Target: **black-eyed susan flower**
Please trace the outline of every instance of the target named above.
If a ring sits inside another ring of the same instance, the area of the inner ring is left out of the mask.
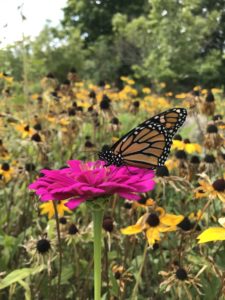
[[[77,227],[74,223],[70,223],[72,224],[69,224],[68,229],[68,234],[71,235],[76,235],[79,231]]]
[[[153,199],[146,196],[142,196],[142,197],[139,201],[133,202],[132,208],[137,208],[139,207],[147,209],[150,207],[156,206],[156,202]]]
[[[7,183],[8,182],[12,179],[14,173],[14,169],[11,167],[9,163],[6,162],[2,164],[0,169],[0,173],[3,179],[3,181]]]
[[[111,233],[113,231],[114,227],[114,223],[113,218],[109,216],[105,216],[103,219],[103,221],[102,226],[105,231]]]
[[[168,97],[173,97],[173,92],[169,92],[165,93],[165,96]]]
[[[174,96],[176,97],[174,98],[179,99],[185,99],[187,97],[187,93],[181,93]]]
[[[204,101],[202,101],[200,108],[202,113],[208,116],[213,116],[215,111],[216,106],[215,103],[215,99],[213,94],[211,90],[208,90],[207,94]]]
[[[132,79],[128,79],[127,82],[127,84],[132,85],[136,84],[134,83],[136,82]]]
[[[114,276],[117,281],[119,288],[121,292],[124,292],[126,283],[128,282],[132,282],[134,278],[133,277],[132,273],[125,269],[125,267],[121,265],[116,264],[112,266],[112,272]]]
[[[199,156],[194,155],[194,156],[191,157],[190,162],[191,164],[195,165],[199,165],[200,164],[200,160]]]
[[[73,245],[81,241],[82,239],[82,237],[84,237],[86,232],[83,229],[79,230],[77,226],[74,222],[73,222],[66,224],[66,231],[62,232],[62,236],[65,238],[67,245]],[[86,230],[87,231],[87,228]]]
[[[67,218],[65,217],[60,217],[59,219],[59,223],[63,225],[66,225],[67,223]]]
[[[146,94],[150,94],[151,93],[151,89],[148,87],[144,87],[142,90],[143,93]]]
[[[54,73],[48,73],[41,81],[41,85],[44,90],[46,91],[47,90],[52,90],[56,89],[58,85],[58,81],[53,74]]]
[[[204,146],[208,149],[217,149],[221,147],[225,142],[224,138],[219,134],[217,126],[213,124],[209,124],[207,128],[207,131],[204,137]]]
[[[84,146],[86,152],[93,152],[95,150],[95,146],[91,141],[90,139],[86,139]]]
[[[219,199],[223,202],[225,203],[225,182],[224,178],[219,178],[217,179],[213,182],[210,181],[209,177],[205,175],[203,180],[200,180],[199,183],[199,187],[196,188],[194,192],[195,194],[195,198],[198,199],[202,198]]]
[[[190,219],[188,218],[190,217],[184,217],[182,221],[178,224],[177,223],[177,227],[178,227],[184,231],[187,232],[185,231],[189,231],[194,228],[192,227],[194,226]]]
[[[218,223],[223,227],[212,227],[207,229],[200,234],[197,238],[199,240],[198,243],[204,243],[214,241],[221,241],[225,240],[225,218],[219,218]]]
[[[73,107],[69,108],[68,109],[68,116],[71,117],[75,116],[76,114],[76,109]]]
[[[184,150],[184,146],[185,147],[183,140],[182,142],[182,138],[181,136],[178,136],[178,139],[173,139],[173,144],[172,142],[171,150],[177,150],[175,149],[180,150]],[[180,140],[179,138],[180,137]]]
[[[141,103],[137,100],[136,100],[134,101],[133,101],[131,106],[130,107],[130,112],[134,114],[135,115],[139,112],[140,104]]]
[[[39,206],[41,210],[41,215],[46,214],[48,214],[48,218],[50,219],[54,217],[55,215],[55,211],[54,206],[52,201],[47,201]],[[65,212],[67,212],[71,213],[71,211],[65,204],[69,201],[63,200],[59,201],[55,201],[57,202],[56,208],[57,208],[58,215],[59,217],[63,217]]]
[[[144,214],[137,222],[135,225],[132,225],[125,228],[121,229],[122,234],[129,235],[137,234],[143,232],[146,234],[146,237],[150,246],[153,246],[155,242],[160,241],[160,233],[171,232],[169,231],[174,231],[177,229],[176,225],[179,224],[184,217],[180,215],[167,214],[163,208],[159,207],[157,207],[149,213]]]
[[[100,106],[101,110],[109,110],[111,105],[111,101],[109,97],[108,96],[104,94],[100,103]]]
[[[10,155],[9,156],[9,151],[7,149],[4,145],[2,140],[0,140],[0,158],[4,160],[5,160],[9,159]]]
[[[41,131],[42,130],[42,126],[41,123],[37,123],[32,127],[37,131]]]
[[[127,200],[125,200],[124,203],[123,207],[128,210],[130,210],[132,207],[132,203],[134,202]]]
[[[173,140],[173,143],[171,149],[183,150],[190,154],[195,153],[201,153],[202,151],[202,147],[197,143],[191,143],[189,139],[184,139],[183,141],[177,140]]]
[[[71,84],[70,80],[67,79],[63,80],[63,81],[60,86],[60,91],[61,95],[69,95],[67,94],[71,93]]]
[[[56,251],[56,240],[54,239],[49,239],[47,235],[48,234],[42,234],[44,235],[40,236],[36,239],[32,237],[23,246],[26,250],[28,254],[30,257],[30,263],[33,262],[35,266],[36,265],[45,264],[48,266],[48,272],[50,275],[51,269],[51,262],[54,260]]]
[[[21,123],[22,124],[17,124],[15,127],[17,131],[21,133],[23,139],[29,137],[31,137],[34,133],[35,135],[35,130],[32,128],[31,128],[29,124],[25,124]]]
[[[13,77],[8,74],[5,72],[0,72],[0,79],[4,79],[7,83],[11,84],[13,81]]]
[[[79,81],[79,77],[78,77],[76,68],[72,67],[68,73],[67,75],[67,79],[73,83],[77,82]]]
[[[220,114],[216,114],[218,115],[214,115],[212,119],[214,123],[218,128],[220,130],[224,130],[225,128],[225,123],[223,119],[223,116]]]
[[[196,179],[196,176],[198,172],[200,164],[200,160],[199,156],[195,155],[193,155],[190,160],[189,167],[189,181],[193,181],[191,180]]]
[[[174,158],[170,158],[172,159],[168,159],[165,163],[165,166],[168,168],[169,172],[177,169],[179,164],[178,160]]]
[[[168,169],[167,165],[163,165],[165,166],[161,166],[157,167],[156,171],[156,175],[155,179],[156,183],[158,183],[162,185],[164,193],[165,194],[166,187],[169,185],[177,192],[183,191],[186,192],[187,188],[190,188],[190,183],[185,179],[179,176],[176,176],[170,175],[169,169]]]
[[[37,143],[43,142],[42,141],[42,139],[40,134],[39,133],[35,133],[31,136],[31,140]]]
[[[50,241],[49,240],[44,238],[45,239],[41,239],[37,241],[36,247],[37,251],[41,254],[44,254],[50,251],[51,247]]]
[[[191,230],[195,230],[197,231],[201,230],[199,225],[198,223],[200,220],[202,216],[202,214],[194,217],[194,213],[191,213],[187,218],[187,216],[177,225],[182,231],[187,232]]]
[[[189,167],[187,157],[188,159],[186,151],[182,150],[177,150],[175,153],[175,157],[178,161],[178,173],[180,177],[184,177],[189,178]]]
[[[160,275],[164,278],[164,281],[160,283],[160,287],[163,288],[165,293],[170,291],[171,289],[175,290],[180,299],[183,297],[187,297],[187,299],[193,299],[192,295],[190,292],[190,287],[194,287],[198,294],[202,295],[201,289],[202,285],[199,277],[206,268],[206,266],[204,266],[200,269],[196,275],[194,275],[191,271],[191,266],[185,267],[177,265],[176,266],[172,266],[172,268],[169,272],[164,271],[160,271],[159,274]]]
[[[90,101],[91,105],[96,105],[97,104],[96,93],[94,90],[91,90],[89,94]]]
[[[189,215],[189,219],[192,221],[197,221],[203,218],[203,214],[204,215],[202,211],[200,210],[198,210],[198,211],[190,213]]]
[[[199,172],[202,173],[204,172],[210,174],[214,172],[215,170],[216,164],[216,160],[214,155],[212,154],[206,154],[202,161],[201,162],[199,168]]]
[[[118,118],[117,117],[113,117],[110,122],[109,130],[115,132],[119,131],[120,127],[120,122]]]

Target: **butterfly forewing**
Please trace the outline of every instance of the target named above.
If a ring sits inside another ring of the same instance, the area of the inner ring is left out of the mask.
[[[175,108],[166,111],[155,116],[147,120],[129,132],[118,141],[112,146],[111,150],[115,156],[120,155],[124,164],[138,167],[143,168],[154,168],[164,164],[169,154],[170,148],[172,143],[172,139],[174,135],[177,131],[183,124],[186,118],[187,114],[186,110],[183,108]]]

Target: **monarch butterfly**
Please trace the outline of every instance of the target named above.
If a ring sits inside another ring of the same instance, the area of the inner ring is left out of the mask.
[[[153,169],[164,164],[169,154],[173,136],[185,121],[187,114],[186,108],[173,108],[154,116],[137,126],[117,141],[111,148],[108,146],[103,146],[102,151],[98,153],[99,159],[105,161],[107,166],[111,165],[120,166],[127,165],[142,168],[149,168]]]

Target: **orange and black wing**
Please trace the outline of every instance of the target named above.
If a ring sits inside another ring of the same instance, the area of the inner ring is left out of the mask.
[[[122,158],[125,165],[129,165],[138,167],[143,168],[155,168],[164,164],[169,154],[173,136],[182,125],[186,119],[187,113],[184,108],[175,108],[166,111],[155,116],[147,120],[129,132],[113,145],[111,149],[115,155],[120,154]]]

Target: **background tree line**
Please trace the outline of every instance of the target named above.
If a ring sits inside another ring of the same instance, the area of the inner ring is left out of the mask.
[[[37,38],[33,42],[28,38],[9,46],[5,49],[0,50],[0,62],[2,71],[9,72],[18,80],[22,80],[25,66],[29,82],[35,81],[49,72],[54,73],[59,79],[63,81],[67,72],[70,68],[75,67],[81,78],[90,79],[96,82],[102,80],[119,83],[120,75],[131,75],[138,80],[151,86],[156,81],[165,82],[168,88],[180,87],[189,89],[192,85],[201,84],[205,87],[220,86],[225,86],[225,0],[212,1],[208,0],[112,0],[68,0],[64,12],[64,18],[59,28],[53,28],[48,23]]]

